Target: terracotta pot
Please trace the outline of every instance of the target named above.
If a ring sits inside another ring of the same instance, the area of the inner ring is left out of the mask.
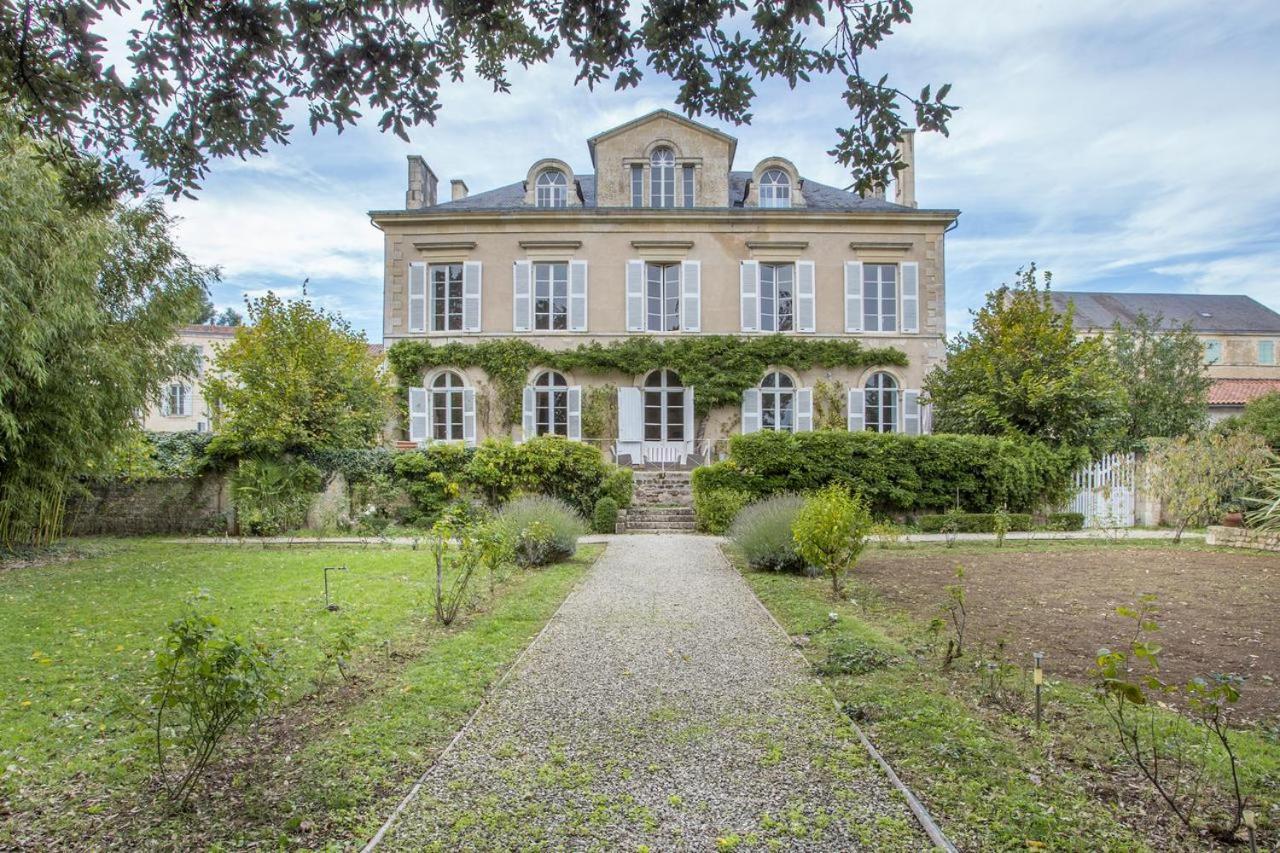
[[[1240,528],[1244,527],[1243,518],[1243,513],[1239,512],[1225,513],[1221,519],[1221,526]]]

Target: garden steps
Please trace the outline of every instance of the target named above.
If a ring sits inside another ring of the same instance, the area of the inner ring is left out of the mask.
[[[631,507],[620,517],[618,528],[619,532],[659,533],[664,532],[690,532],[696,530],[696,520],[693,509],[691,471],[636,471],[633,480],[633,498]]]

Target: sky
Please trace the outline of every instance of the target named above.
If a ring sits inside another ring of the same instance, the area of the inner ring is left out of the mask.
[[[1056,289],[1245,293],[1280,311],[1280,3],[1264,0],[1234,2],[1107,0],[916,0],[914,20],[865,61],[864,71],[888,74],[904,90],[951,82],[950,101],[960,105],[947,137],[925,132],[917,137],[917,195],[920,206],[961,209],[958,227],[946,239],[948,332],[961,331],[986,293],[1031,262],[1052,272]],[[473,193],[523,179],[530,164],[546,156],[564,159],[579,172],[591,171],[585,138],[657,108],[676,109],[673,83],[653,75],[627,92],[573,86],[573,65],[562,56],[544,67],[511,70],[512,92],[498,95],[480,80],[446,85],[437,125],[416,127],[408,144],[366,122],[341,134],[327,128],[311,136],[301,110],[292,142],[248,161],[218,161],[196,200],[173,203],[181,244],[196,262],[220,267],[223,279],[213,293],[217,305],[242,308],[245,294],[306,292],[377,341],[381,340],[382,242],[366,211],[403,206],[407,154],[422,154],[439,177],[444,200],[450,179],[463,178]],[[760,84],[750,125],[705,122],[739,138],[735,168],[748,169],[766,155],[789,157],[805,177],[842,187],[850,181],[826,153],[835,143],[834,127],[848,123],[840,79],[815,80],[792,92],[780,83]]]

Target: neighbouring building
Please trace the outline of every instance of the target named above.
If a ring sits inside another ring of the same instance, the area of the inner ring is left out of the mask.
[[[385,237],[384,342],[389,347],[406,340],[467,344],[515,338],[552,352],[648,335],[660,341],[712,335],[848,340],[901,350],[908,364],[858,367],[770,365],[739,402],[695,417],[694,394],[674,369],[600,375],[535,368],[528,373],[519,413],[500,419],[482,398],[492,393],[492,378],[466,365],[441,365],[408,380],[408,440],[473,442],[491,436],[526,437],[550,432],[601,443],[605,450],[634,463],[679,461],[710,452],[734,432],[767,429],[804,430],[813,428],[814,385],[820,381],[842,385],[841,414],[850,428],[913,433],[928,431],[928,411],[918,403],[922,378],[944,356],[945,308],[944,241],[959,212],[916,207],[913,136],[901,140],[904,168],[895,181],[894,200],[865,197],[805,178],[793,163],[777,155],[735,171],[735,137],[662,109],[587,139],[593,171],[580,175],[559,157],[539,160],[512,184],[472,195],[463,181],[453,180],[450,200],[437,201],[438,178],[421,157],[410,156],[405,207],[369,213]],[[606,435],[583,436],[584,401],[593,389],[610,389],[614,409]]]
[[[194,376],[172,377],[163,387],[159,403],[148,410],[143,419],[143,429],[154,432],[181,432],[185,431],[206,432],[211,430],[211,416],[203,395],[203,381],[206,369],[215,356],[215,347],[226,343],[236,334],[236,326],[190,325],[178,328],[178,342],[194,349],[197,359],[197,367]]]
[[[1084,332],[1107,332],[1118,323],[1122,326],[1132,325],[1139,315],[1161,319],[1169,326],[1189,325],[1204,344],[1206,370],[1213,383],[1209,391],[1209,419],[1216,421],[1240,413],[1246,403],[1258,396],[1280,390],[1280,363],[1277,352],[1280,347],[1280,314],[1248,296],[1232,295],[1163,293],[1120,293],[1055,291],[1051,297],[1056,308],[1064,312],[1069,304],[1074,304],[1076,327]]]

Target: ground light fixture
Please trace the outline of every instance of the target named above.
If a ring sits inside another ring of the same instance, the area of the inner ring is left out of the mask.
[[[334,571],[342,571],[344,572],[348,570],[346,566],[327,566],[323,568],[325,602],[326,610],[331,612],[335,612],[340,609],[338,605],[330,602],[330,595],[329,572]]]
[[[1037,728],[1041,726],[1042,710],[1042,704],[1041,699],[1043,679],[1043,668],[1044,652],[1038,651],[1033,653],[1034,666],[1033,671],[1033,680],[1035,691],[1035,717]]]

